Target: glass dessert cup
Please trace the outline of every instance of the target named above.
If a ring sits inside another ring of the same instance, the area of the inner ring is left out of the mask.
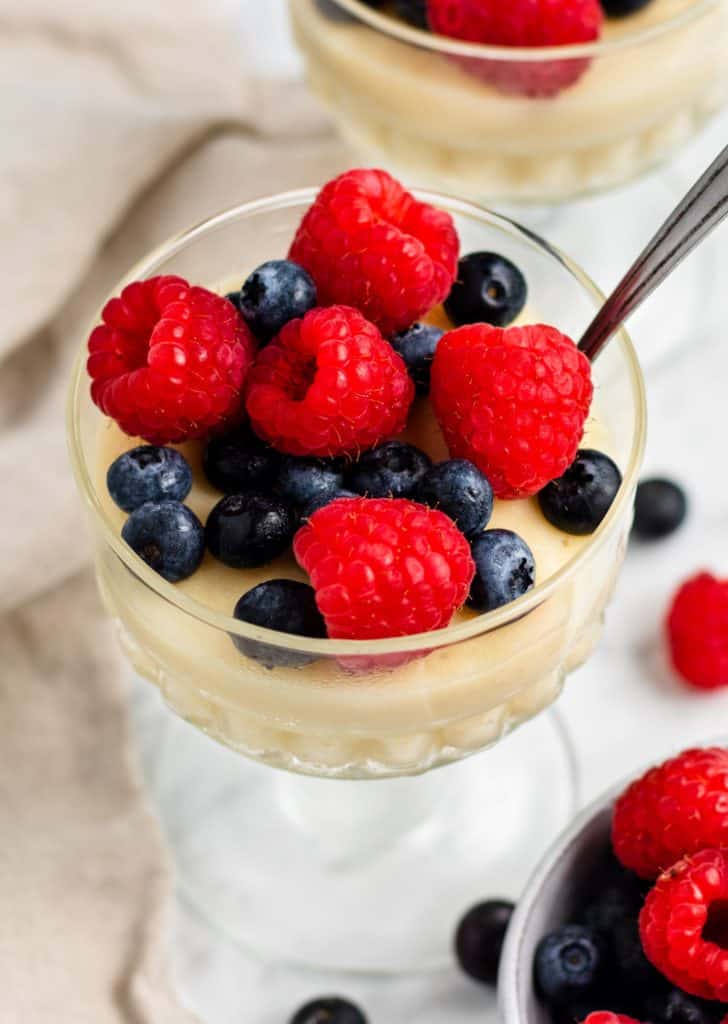
[[[615,186],[643,173],[683,145],[726,100],[728,60],[728,4],[723,0],[654,0],[645,10],[626,18],[610,20],[600,41],[568,47],[520,49],[466,43],[414,28],[384,11],[378,11],[357,0],[290,0],[292,22],[310,85],[329,110],[344,138],[366,159],[413,180],[480,201],[553,203]],[[507,91],[492,83],[512,76],[514,68],[528,75],[556,62],[580,78],[555,96],[536,98]]]
[[[641,373],[628,336],[622,331],[595,365],[596,408],[609,429],[609,450],[624,472],[624,483],[605,521],[562,567],[514,604],[433,633],[376,641],[313,640],[252,627],[197,600],[160,578],[125,546],[102,501],[97,449],[102,416],[91,403],[82,350],[69,395],[69,429],[73,468],[89,514],[100,590],[134,670],[157,685],[176,718],[168,715],[155,772],[156,792],[185,893],[219,928],[246,945],[278,958],[344,969],[399,971],[428,968],[448,962],[452,916],[488,892],[516,895],[544,842],[559,831],[573,810],[573,765],[561,731],[547,715],[490,753],[467,760],[552,704],[566,676],[588,657],[596,642],[625,549],[644,442],[645,414]],[[210,287],[285,253],[296,226],[316,192],[304,190],[236,207],[168,242],[133,269],[126,281],[173,272]],[[577,267],[528,231],[480,208],[442,195],[417,192],[418,197],[448,210],[454,217],[464,251],[492,248],[516,262],[530,281],[533,316],[578,337],[603,298]],[[231,634],[310,658],[305,666],[269,670],[234,647]]]

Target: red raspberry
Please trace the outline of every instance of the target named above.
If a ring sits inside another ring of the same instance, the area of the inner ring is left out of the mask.
[[[603,21],[603,10],[598,0],[507,0],[428,0],[427,8],[430,27],[439,34],[470,42],[506,47],[551,47],[588,42],[599,38]],[[457,58],[466,69],[490,82],[504,91],[538,97],[552,96],[575,83],[589,66],[589,58],[524,61],[492,60],[477,58]]]
[[[467,540],[445,514],[404,499],[340,498],[315,512],[294,539],[294,553],[299,563],[309,575],[316,594],[316,602],[326,622],[329,637],[349,639],[376,639],[426,632],[448,626],[455,611],[465,602],[475,569]]]
[[[673,983],[689,994],[711,1000],[728,1001],[728,883],[728,850],[707,849],[687,856],[661,875],[647,897],[639,919],[640,936],[645,954],[654,966]]]
[[[582,1024],[641,1024],[636,1019],[622,1014],[618,1014],[610,1011],[594,1011],[585,1018]]]
[[[612,841],[615,854],[624,866],[647,879],[653,879],[681,857],[707,847],[728,847],[728,750],[715,747],[704,749],[691,749],[653,768],[629,786],[616,803],[612,827]]]
[[[399,182],[382,170],[350,170],[326,185],[304,217],[290,250],[290,258],[304,267],[315,280],[320,305],[343,304],[357,308],[386,335],[407,327],[447,297],[455,279],[459,249],[458,237],[451,217],[448,213],[416,200]]]
[[[728,580],[720,580],[705,571],[685,582],[675,595],[667,621],[667,628],[672,661],[675,668],[687,682],[696,688],[710,690],[728,686]]]
[[[253,357],[254,338],[231,302],[201,287],[194,287],[178,276],[160,276],[126,285],[120,296],[109,300],[102,311],[102,323],[93,330],[89,339],[87,369],[92,380],[90,393],[95,404],[127,433],[157,444],[203,438],[238,417],[242,403],[242,387]]]
[[[571,340],[553,327],[538,325],[502,329],[483,324],[464,326],[444,335],[438,345],[432,367],[431,401],[452,456],[472,460],[489,479],[498,498],[517,498],[532,495],[565,471],[576,457],[593,393],[590,364]]]
[[[262,349],[249,376],[246,405],[249,416],[257,433],[279,450],[295,455],[333,455],[354,454],[403,431],[414,394],[414,387],[403,361],[375,327],[356,310],[345,306],[312,309],[303,318],[290,321],[271,344]]]

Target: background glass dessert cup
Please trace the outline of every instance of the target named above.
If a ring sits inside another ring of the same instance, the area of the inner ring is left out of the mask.
[[[608,188],[638,176],[677,149],[725,102],[728,85],[728,4],[723,0],[654,0],[643,10],[628,17],[607,20],[601,40],[573,46],[523,49],[470,44],[414,28],[384,10],[376,10],[357,0],[289,0],[293,26],[312,90],[328,107],[345,139],[367,159],[419,182],[483,201],[501,200],[549,203]],[[510,92],[493,83],[511,78],[514,67],[528,74],[548,68],[555,61],[577,81],[553,96],[535,98]]]
[[[157,685],[168,705],[197,730],[168,715],[155,773],[157,794],[187,895],[221,927],[242,942],[283,958],[346,968],[380,970],[422,969],[448,961],[450,937],[448,908],[465,906],[487,890],[516,893],[545,838],[556,833],[573,809],[573,768],[558,725],[547,715],[492,752],[436,772],[428,771],[489,747],[554,701],[567,674],[586,659],[595,645],[626,545],[646,427],[641,374],[628,336],[622,331],[595,364],[595,413],[606,429],[605,447],[623,470],[624,484],[600,529],[586,539],[560,534],[543,521],[535,501],[518,504],[522,514],[543,525],[558,569],[514,604],[430,634],[375,641],[314,640],[251,627],[161,579],[127,548],[111,515],[99,466],[99,440],[105,420],[89,400],[84,351],[80,353],[70,395],[70,443],[74,470],[89,513],[100,591],[135,671]],[[172,240],[135,267],[127,281],[172,272],[213,289],[227,279],[243,280],[256,264],[285,254],[294,230],[316,192],[305,190],[239,206]],[[602,296],[575,266],[539,239],[507,220],[446,196],[419,192],[415,195],[452,213],[464,251],[496,250],[517,263],[530,283],[530,319],[553,323],[575,338],[590,320]],[[267,669],[232,644],[231,634],[310,657],[304,666]]]

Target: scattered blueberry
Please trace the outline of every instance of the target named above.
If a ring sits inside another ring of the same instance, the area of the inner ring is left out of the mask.
[[[207,443],[203,455],[203,469],[209,481],[218,489],[227,494],[239,493],[251,490],[267,490],[272,484],[278,471],[281,458],[278,452],[261,440],[248,425],[242,425],[227,434],[213,438]]]
[[[436,464],[423,476],[413,494],[414,499],[433,508],[438,508],[453,520],[466,537],[473,539],[485,530],[491,518],[493,510],[493,492],[489,481],[472,462],[462,459],[453,459]]]
[[[391,344],[404,361],[410,376],[415,384],[417,394],[421,396],[429,394],[430,384],[431,366],[437,346],[444,332],[435,326],[423,323],[416,323],[408,329],[392,337]]]
[[[494,986],[497,981],[499,962],[507,928],[514,909],[513,903],[500,900],[490,900],[473,907],[462,919],[458,926],[455,939],[455,950],[458,961],[463,971],[474,979]]]
[[[500,327],[505,327],[514,321],[524,308],[527,296],[527,286],[523,274],[511,261],[497,254],[488,252],[475,252],[461,258],[458,265],[457,278],[445,303],[445,308],[452,321],[458,325],[483,322]]]
[[[326,499],[342,489],[344,484],[343,466],[340,460],[322,458],[285,456],[282,460],[276,481],[276,490],[294,504],[303,507],[316,502],[319,498]]]
[[[225,496],[210,512],[205,529],[207,546],[211,553],[224,564],[236,568],[248,568],[261,566],[271,561],[283,552],[290,544],[297,525],[294,510],[286,500],[257,492]]]
[[[317,607],[313,588],[304,583],[287,579],[272,579],[259,584],[243,595],[236,604],[233,616],[238,620],[270,629],[307,637],[326,638],[326,627],[322,616]],[[278,666],[299,667],[314,660],[313,656],[234,635],[232,640],[241,652],[270,668]]]
[[[548,484],[538,495],[540,506],[547,520],[562,531],[576,535],[584,535],[593,533],[607,514],[622,483],[621,472],[611,458],[595,449],[581,449],[574,462],[561,477]]]
[[[169,500],[182,501],[187,497],[192,485],[192,473],[189,465],[183,455],[174,448],[143,445],[121,454],[110,466],[107,475],[107,485],[110,496],[123,511],[130,513],[146,502]]]
[[[321,493],[307,503],[300,507],[300,518],[303,520],[311,517],[319,509],[340,498],[349,498],[358,497],[353,492],[345,489],[341,489],[331,492]]]
[[[347,480],[348,486],[357,493],[369,497],[409,497],[431,466],[431,460],[424,452],[412,445],[397,441],[389,441],[364,453],[353,466]]]
[[[645,1020],[649,1020],[653,1024],[717,1024],[725,1014],[725,1005],[703,1000],[688,994],[674,987],[665,987],[647,996],[645,1000],[643,1012]]]
[[[514,601],[533,587],[535,580],[535,561],[531,550],[522,538],[510,530],[494,529],[486,531],[473,542],[471,548],[477,571],[472,583],[468,604],[479,611],[487,612]]]
[[[247,279],[240,290],[239,307],[244,318],[255,336],[262,341],[267,341],[277,334],[286,323],[293,319],[301,317],[316,305],[316,289],[313,280],[306,270],[290,260],[271,260],[258,267]]]
[[[298,1011],[291,1020],[289,1024],[367,1024],[367,1020],[363,1013],[355,1005],[344,999],[337,997],[326,997],[317,999],[307,1004]]]
[[[586,908],[583,915],[584,923],[589,927],[599,932],[606,938],[610,936],[617,925],[630,916],[636,917],[641,907],[641,902],[636,886],[632,888],[613,883],[606,886]]]
[[[681,526],[687,516],[687,501],[685,493],[679,485],[669,479],[656,478],[642,481],[636,491],[633,533],[642,540],[661,539],[671,534]]]
[[[544,998],[552,1002],[561,1003],[574,1000],[596,988],[601,978],[605,959],[603,945],[599,936],[583,926],[567,925],[545,936],[538,945],[535,958],[535,973],[537,989]]]
[[[205,548],[205,539],[203,527],[193,512],[179,501],[167,500],[158,502],[148,502],[140,506],[131,513],[122,530],[122,539],[154,570],[171,583],[177,582],[191,576],[201,564]]]
[[[623,17],[634,13],[648,5],[653,0],[602,0],[602,6],[608,17]]]
[[[404,19],[413,25],[420,28],[428,29],[428,22],[426,8],[426,0],[395,0],[395,8],[398,14]]]

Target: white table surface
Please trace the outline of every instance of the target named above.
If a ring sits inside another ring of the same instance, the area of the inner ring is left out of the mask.
[[[646,471],[673,475],[686,485],[692,502],[688,524],[675,537],[653,546],[630,550],[609,615],[603,643],[591,662],[570,679],[560,705],[574,737],[585,800],[648,760],[689,744],[728,734],[728,692],[706,696],[686,690],[672,676],[666,664],[661,633],[666,604],[677,582],[703,566],[728,575],[728,502],[726,432],[722,421],[728,377],[728,292],[721,284],[728,276],[728,227],[724,227],[654,299],[650,309],[632,326],[636,347],[646,353],[650,424]],[[391,1024],[408,1019],[423,1024],[467,1024],[497,1019],[492,996],[452,971],[433,976],[382,982],[309,973],[259,962],[213,933],[191,910],[177,907],[173,939],[174,968],[181,994],[205,1024],[286,1024],[297,1005],[314,995],[339,990],[365,1007],[371,1024]],[[622,270],[676,198],[725,143],[728,118],[723,118],[666,171],[643,185],[610,198],[580,204],[579,213],[592,230],[587,236],[574,231],[575,219],[522,213],[521,218],[566,248],[606,288],[617,281],[621,236],[629,239]],[[230,6],[232,17],[245,17],[247,59],[272,74],[289,74],[298,67],[287,37],[282,0],[247,0]],[[155,743],[148,694],[135,694],[137,705],[145,707],[138,733],[147,752]],[[250,31],[265,16],[265,31]],[[693,310],[687,320],[678,310]]]

